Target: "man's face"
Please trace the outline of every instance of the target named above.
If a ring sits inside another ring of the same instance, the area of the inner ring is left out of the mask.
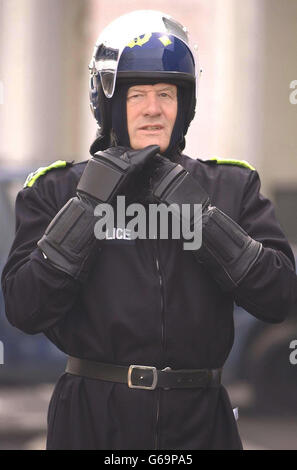
[[[127,121],[130,144],[133,149],[140,149],[150,145],[159,145],[162,153],[168,148],[177,113],[177,89],[176,85],[161,83],[153,85],[138,85],[130,87],[127,94]]]

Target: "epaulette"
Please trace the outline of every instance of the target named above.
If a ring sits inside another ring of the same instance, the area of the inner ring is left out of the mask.
[[[54,169],[60,168],[64,168],[68,165],[71,165],[72,163],[60,160],[58,160],[46,167],[41,167],[39,168],[35,171],[30,173],[27,177],[23,187],[25,188],[28,187],[32,187],[33,185],[39,177]]]
[[[208,160],[205,160],[208,162],[212,162],[217,164],[234,165],[243,167],[248,168],[251,170],[256,171],[256,169],[246,161],[244,160],[228,159],[224,159],[212,158]]]

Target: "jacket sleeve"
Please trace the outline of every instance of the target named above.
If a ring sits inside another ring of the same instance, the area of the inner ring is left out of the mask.
[[[30,188],[25,188],[19,192],[16,201],[16,231],[15,238],[2,274],[2,284],[7,318],[12,325],[29,334],[34,334],[45,330],[53,325],[63,317],[66,313],[70,311],[75,302],[79,288],[78,283],[65,273],[50,265],[37,246],[37,242],[43,234],[46,228],[60,208],[55,206],[54,198],[50,201],[41,186],[36,183]]]
[[[294,256],[287,240],[275,216],[274,208],[270,200],[264,197],[260,192],[260,179],[257,171],[251,171],[243,200],[240,222],[241,227],[254,239],[262,243],[263,247],[259,257],[242,282],[235,290],[234,294],[236,303],[261,320],[275,323],[283,321],[287,315],[296,309],[297,301],[297,281]]]

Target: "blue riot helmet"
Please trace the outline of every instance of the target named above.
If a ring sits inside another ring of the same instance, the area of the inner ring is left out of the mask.
[[[182,25],[168,15],[158,11],[140,10],[121,16],[108,25],[103,31],[97,40],[89,67],[90,73],[90,106],[98,125],[97,138],[91,148],[91,153],[110,145],[112,127],[111,120],[111,109],[112,101],[118,87],[123,85],[130,86],[134,84],[152,84],[160,82],[173,83],[183,90],[187,103],[182,132],[184,137],[194,116],[196,103],[196,80],[194,56],[190,48],[187,31]]]

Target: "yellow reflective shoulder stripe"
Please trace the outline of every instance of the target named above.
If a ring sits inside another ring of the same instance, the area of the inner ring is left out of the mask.
[[[33,185],[39,177],[45,174],[49,171],[53,169],[66,167],[67,163],[66,161],[58,160],[46,167],[41,167],[36,170],[36,171],[29,174],[24,184],[24,188],[27,187],[32,187]]]
[[[216,161],[218,165],[219,164],[235,165],[245,167],[250,169],[254,171],[256,171],[256,169],[246,161],[245,160],[227,159],[223,159],[211,158],[210,161]]]

